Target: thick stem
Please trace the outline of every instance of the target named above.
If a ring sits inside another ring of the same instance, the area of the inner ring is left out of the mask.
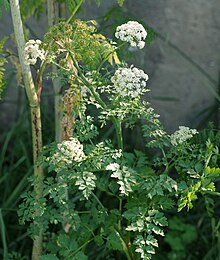
[[[48,23],[49,27],[53,26],[55,24],[55,20],[57,16],[58,18],[58,8],[57,3],[53,0],[47,0],[47,11]]]
[[[61,89],[61,85],[59,79],[55,78],[52,83],[53,84],[54,96],[54,105],[55,125],[55,138],[56,142],[61,142],[62,140],[62,129],[61,124],[62,114],[60,110],[61,101],[61,97],[60,93]],[[56,17],[58,17],[58,6],[55,0],[47,0],[48,21],[48,25],[52,27],[55,23]],[[57,72],[57,67],[54,65],[52,65],[52,71],[56,76]]]
[[[43,168],[41,164],[39,164],[39,160],[41,159],[42,151],[42,136],[41,117],[40,107],[39,105],[37,106],[31,107],[31,112],[32,132],[33,152],[34,168],[34,172],[36,178],[41,179],[43,178]],[[36,185],[36,188],[37,198],[40,198],[42,194],[41,183],[40,183]]]
[[[59,143],[62,142],[63,131],[62,130],[62,121],[63,113],[62,113],[60,108],[62,103],[61,96],[61,84],[60,79],[56,78],[52,81],[54,93],[54,106],[55,126],[55,141]],[[65,5],[66,4],[62,3],[58,5],[55,1],[56,0],[47,0],[48,21],[48,25],[51,26],[55,25],[56,19],[59,15],[59,11],[63,12],[63,16],[64,14],[65,9]],[[63,225],[65,232],[68,232],[70,227],[69,223],[67,223],[65,216],[63,220]],[[52,71],[56,76],[58,71],[57,67],[54,63],[52,66]],[[68,189],[67,187],[65,188],[66,200],[68,200]]]
[[[63,3],[59,3],[58,12],[59,10],[59,17],[63,19],[67,18],[66,17],[66,13],[67,9],[66,11],[66,5],[64,1]]]
[[[38,164],[40,157],[41,159],[42,147],[42,139],[41,120],[40,105],[38,101],[38,97],[33,80],[30,68],[30,66],[25,63],[23,52],[25,44],[23,28],[20,12],[19,0],[10,0],[11,11],[14,30],[18,51],[22,74],[25,88],[28,98],[31,109],[32,134],[33,146],[33,154],[34,172],[34,176],[38,179],[42,180],[43,176],[43,166]],[[42,249],[43,235],[41,229],[39,235],[35,239],[33,243],[32,260],[39,260],[41,255]],[[34,188],[36,195],[36,203],[42,196],[42,184],[38,181]],[[36,211],[36,216],[38,213]]]
[[[121,122],[115,118],[116,117],[111,116],[111,120],[114,126],[116,131],[116,135],[118,147],[119,149],[123,150],[123,140],[122,131]]]
[[[54,105],[55,123],[55,138],[56,142],[61,142],[62,140],[62,129],[61,125],[62,117],[62,112],[60,111],[61,101],[60,91],[58,87],[60,85],[54,82],[57,80],[55,78],[53,82],[54,92]],[[56,69],[52,69],[52,71],[56,73]]]
[[[38,102],[37,95],[34,84],[30,68],[30,66],[25,63],[23,52],[25,45],[24,35],[23,28],[23,24],[21,18],[20,12],[19,1],[17,0],[10,0],[11,11],[13,24],[15,36],[17,44],[19,59],[25,87],[30,105],[31,106],[35,106]]]
[[[122,213],[122,198],[119,197],[119,211],[121,215]],[[121,230],[121,219],[119,219],[118,224],[118,229]]]

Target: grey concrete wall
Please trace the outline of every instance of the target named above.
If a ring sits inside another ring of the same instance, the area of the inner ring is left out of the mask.
[[[151,46],[146,47],[141,54],[138,51],[139,58],[135,62],[135,66],[143,68],[150,78],[148,86],[151,90],[150,96],[151,102],[157,113],[161,114],[161,119],[166,129],[172,132],[180,125],[185,125],[193,127],[197,126],[201,118],[197,116],[204,108],[212,105],[214,101],[214,97],[209,88],[213,87],[209,80],[178,53],[173,49],[169,47],[167,43],[158,38]],[[123,8],[146,22],[150,26],[167,37],[172,42],[186,53],[217,81],[220,68],[220,0],[126,0]],[[7,99],[16,99],[16,86],[11,85],[8,90],[8,94],[4,103],[0,105],[1,113],[1,118],[5,118],[7,123],[10,116],[13,121],[13,113],[8,113],[8,105],[11,110],[16,110],[16,105],[12,106],[7,104]],[[86,11],[80,15],[93,19],[102,14],[116,1],[103,1],[100,10],[93,4],[86,6]],[[9,14],[1,18],[0,27],[0,37],[12,31]],[[41,35],[45,30],[46,19],[43,19],[40,26],[32,19],[31,26],[37,34]],[[165,97],[173,98],[173,101],[163,101],[156,98]]]
[[[133,11],[141,17],[151,26],[163,34],[186,53],[216,80],[218,80],[218,74],[220,67],[220,18],[219,14],[220,10],[220,1],[216,0],[187,0],[147,1],[136,0],[138,1],[129,1],[125,4],[128,9]],[[179,125],[187,125],[196,126],[199,121],[197,114],[213,103],[213,96],[208,88],[213,87],[208,80],[194,67],[166,44],[157,38],[154,46],[146,49],[146,53],[152,52],[161,59],[155,61],[157,65],[150,81],[150,87],[152,90],[152,97],[157,96],[171,96],[180,100],[177,102],[163,102],[152,99],[152,103],[156,110],[160,114],[166,128],[173,130]],[[146,61],[146,67],[150,66],[151,62]]]
[[[25,100],[25,90],[22,84],[18,86],[16,79],[15,67],[8,58],[8,62],[5,67],[6,69],[5,77],[9,83],[5,92],[3,99],[0,103],[0,134],[11,127],[15,123],[19,116],[23,111],[23,103]],[[11,13],[4,10],[0,18],[0,40],[2,40],[5,35],[9,37],[5,45],[6,48],[15,53],[17,53],[13,31],[13,27],[11,17]],[[39,22],[33,16],[27,23],[30,29],[29,31],[26,31],[30,38],[36,38],[36,34],[39,39],[43,39],[42,38],[47,29],[47,19],[45,15],[43,15]],[[49,90],[45,88],[46,92]],[[15,56],[13,59],[16,60]]]

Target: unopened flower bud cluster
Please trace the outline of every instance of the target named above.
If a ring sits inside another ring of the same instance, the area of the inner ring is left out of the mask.
[[[24,53],[24,57],[26,64],[31,65],[32,65],[36,64],[37,60],[37,58],[44,60],[45,58],[45,52],[44,50],[40,48],[41,42],[40,40],[30,40],[25,44]]]
[[[63,141],[62,143],[57,144],[57,148],[58,150],[50,159],[49,157],[49,161],[55,165],[56,165],[56,170],[58,171],[64,168],[65,168],[73,163],[73,161],[77,162],[81,162],[85,157],[85,155],[83,151],[83,145],[75,138],[71,138],[71,139],[67,141]]]
[[[188,127],[183,126],[179,126],[179,130],[175,131],[170,137],[171,143],[172,145],[176,146],[180,144],[182,144],[187,140],[191,138],[196,134],[199,132],[195,129],[191,129]]]
[[[116,30],[115,37],[121,40],[129,43],[132,47],[136,47],[140,49],[144,48],[145,44],[145,39],[147,35],[147,33],[144,27],[139,23],[135,21],[130,21],[117,27]]]
[[[125,97],[126,96],[130,96],[134,98],[150,90],[146,88],[146,82],[149,78],[147,74],[145,74],[143,70],[131,66],[130,68],[121,68],[117,69],[114,75],[111,79],[111,81],[114,85],[116,92],[120,95]]]

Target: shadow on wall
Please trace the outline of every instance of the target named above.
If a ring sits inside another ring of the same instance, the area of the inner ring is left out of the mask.
[[[158,32],[165,36],[165,40],[157,37],[151,46],[146,46],[144,50],[136,52],[131,62],[145,70],[150,78],[148,86],[151,90],[150,94],[145,98],[149,98],[157,113],[161,115],[161,119],[166,129],[171,132],[177,129],[178,125],[185,125],[193,127],[197,127],[206,114],[199,115],[205,108],[212,107],[215,102],[215,97],[212,90],[217,91],[217,87],[220,59],[219,52],[220,54],[220,34],[219,30],[220,18],[219,14],[220,8],[220,0],[199,0],[179,1],[171,0],[167,1],[159,0],[155,1],[145,0],[125,0],[124,7],[120,10],[126,15],[143,22]],[[11,80],[4,97],[4,101],[0,104],[1,114],[1,124],[0,129],[10,127],[10,123],[13,123],[22,109],[19,107],[24,98],[24,90],[17,86],[15,80]],[[79,16],[88,19],[96,19],[104,14],[111,8],[115,1],[102,1],[99,9],[91,0],[90,4],[84,4]],[[38,22],[33,17],[30,21],[29,25],[31,29],[30,38],[42,38],[43,34],[46,30],[45,26],[47,17],[44,14]],[[9,13],[4,13],[1,19],[0,28],[0,39],[4,36],[12,33],[11,18]],[[169,45],[168,40],[185,53],[203,69],[214,81],[212,82],[177,50]],[[14,70],[9,63],[7,77],[11,79],[14,74]],[[9,41],[10,48],[14,44]],[[49,87],[47,92],[52,94]],[[218,112],[215,108],[214,113]],[[206,119],[212,119],[211,116]]]

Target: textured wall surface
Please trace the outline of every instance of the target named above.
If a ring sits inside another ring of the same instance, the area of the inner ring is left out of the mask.
[[[210,90],[213,86],[207,78],[178,53],[165,42],[157,38],[153,44],[145,48],[144,52],[137,52],[139,58],[134,61],[135,66],[143,68],[150,78],[148,86],[151,90],[150,96],[150,100],[157,113],[161,115],[161,119],[166,129],[172,132],[179,125],[187,125],[192,127],[196,127],[202,118],[197,116],[202,110],[212,105],[214,101],[214,97]],[[145,22],[163,35],[174,44],[186,53],[217,81],[220,68],[220,0],[184,0],[180,1],[176,0],[125,0],[124,9]],[[104,1],[99,10],[96,5],[90,5],[86,7],[86,12],[81,15],[94,19],[105,12],[115,1]],[[13,31],[10,24],[10,15],[8,14],[1,18],[0,29],[0,37]],[[11,111],[16,111],[16,104],[12,104],[5,102],[0,105],[2,119],[10,117],[12,121],[15,113],[6,113],[10,107]],[[45,29],[46,19],[42,19],[40,28],[35,21],[31,21],[31,26],[37,35],[41,35]],[[7,96],[6,101],[10,99],[16,100],[16,94],[18,91],[12,84],[8,90],[9,95]],[[157,98],[159,97],[165,98],[167,97],[172,100],[162,100]]]
[[[135,1],[126,1],[125,6],[128,10],[133,12],[156,30],[164,35],[173,43],[186,53],[217,81],[220,68],[220,1],[216,0],[182,0],[184,1],[169,0],[145,1],[137,0]],[[158,38],[153,45],[146,49],[144,67],[148,68],[152,67],[155,71],[149,70],[152,74],[148,75],[151,77],[150,84],[152,99],[151,103],[161,117],[166,129],[173,130],[179,125],[184,125],[197,126],[200,119],[198,115],[202,110],[213,104],[214,98],[209,87],[214,87],[207,78],[178,53]],[[156,96],[172,97],[179,100],[176,102],[161,101],[153,99]],[[159,58],[155,60],[147,60],[154,55]]]
[[[212,83],[175,49],[170,47],[167,42],[157,38],[152,45],[145,48],[144,51],[137,52],[138,59],[134,60],[134,64],[142,68],[148,73],[150,78],[148,86],[151,90],[151,103],[157,113],[161,115],[161,119],[166,129],[173,132],[179,125],[186,125],[194,127],[198,126],[205,114],[198,116],[203,110],[213,105],[215,100],[211,89],[217,90],[217,86]],[[142,20],[151,27],[163,35],[171,42],[190,57],[194,61],[198,64],[217,82],[220,69],[220,0],[184,0],[180,1],[174,0],[138,0],[134,1],[130,0],[126,0],[123,7],[124,10]],[[92,18],[91,14],[100,14],[100,10],[90,6],[87,10],[87,14]],[[105,9],[104,4],[101,9]]]
[[[7,88],[5,93],[4,98],[0,104],[0,133],[4,131],[5,129],[9,129],[16,121],[19,117],[23,110],[23,103],[25,99],[25,90],[22,84],[19,86],[17,84],[15,72],[15,66],[11,64],[10,58],[6,66],[6,77],[9,84]],[[17,53],[14,40],[13,29],[10,12],[5,12],[5,10],[0,18],[0,40],[5,36],[9,37],[6,43],[5,47],[10,50],[11,50],[15,53]],[[27,22],[29,29],[29,38],[36,38],[42,39],[43,35],[47,28],[47,18],[45,15],[41,17],[40,21],[36,21],[36,19],[31,19]],[[15,56],[13,59],[16,60]]]

